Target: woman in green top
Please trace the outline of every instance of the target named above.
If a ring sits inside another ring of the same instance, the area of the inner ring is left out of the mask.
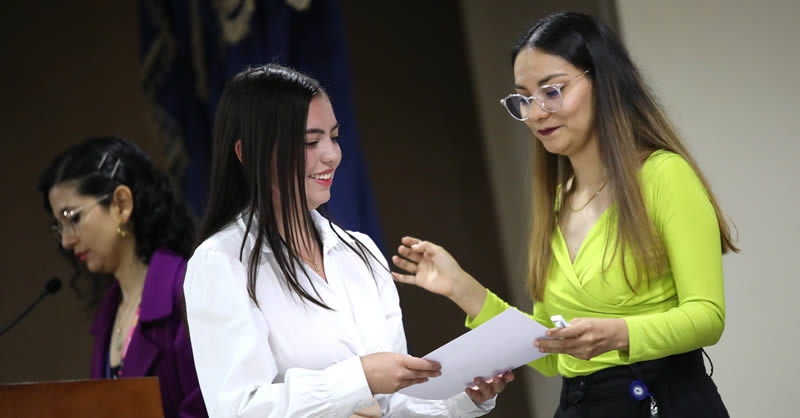
[[[529,364],[545,375],[563,375],[561,401],[555,417],[591,416],[596,417],[660,416],[665,417],[728,417],[712,379],[707,375],[700,349],[717,342],[723,331],[725,314],[721,254],[736,250],[722,213],[704,177],[645,84],[623,45],[606,25],[591,16],[575,13],[559,13],[542,18],[527,32],[512,54],[516,93],[501,100],[512,117],[525,123],[536,138],[533,160],[532,205],[528,285],[534,301],[533,319],[552,328],[551,315],[562,315],[571,325],[547,331],[553,339],[537,340],[532,348],[551,354]],[[449,297],[468,314],[467,325],[474,328],[510,307],[463,270],[443,248],[406,236],[392,261],[411,275],[395,274],[395,279]]]

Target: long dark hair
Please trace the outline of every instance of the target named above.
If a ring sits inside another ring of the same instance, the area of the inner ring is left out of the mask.
[[[119,185],[125,185],[132,190],[134,206],[130,219],[134,234],[136,256],[148,265],[156,249],[167,249],[185,258],[190,256],[194,240],[194,225],[186,206],[173,192],[169,179],[155,167],[150,158],[137,145],[123,138],[108,136],[91,138],[69,148],[55,158],[39,178],[38,189],[42,194],[44,209],[52,215],[52,210],[48,197],[49,192],[56,185],[74,181],[77,194],[99,198],[109,195],[98,203],[108,209],[112,199],[110,195]],[[73,253],[61,250],[77,269],[70,283],[79,295],[86,297],[90,308],[96,305],[104,289],[110,281],[111,275],[84,272]],[[88,280],[88,291],[84,295],[78,284],[83,277]]]
[[[728,225],[707,181],[684,145],[623,45],[609,27],[597,18],[581,13],[565,12],[546,16],[532,26],[512,51],[512,66],[520,50],[535,48],[564,59],[581,70],[587,70],[592,83],[595,114],[600,153],[614,191],[618,229],[612,244],[610,230],[603,259],[605,269],[617,254],[624,260],[625,248],[629,248],[637,263],[637,279],[631,280],[624,269],[626,281],[634,292],[644,277],[649,281],[662,271],[666,262],[661,241],[651,224],[638,179],[642,156],[661,149],[676,153],[686,160],[700,179],[708,194],[716,213],[719,226],[723,253],[739,250],[733,243]],[[558,197],[560,209],[571,193],[566,184],[575,174],[568,158],[547,152],[540,141],[535,141],[533,163],[532,200],[532,221],[530,237],[530,257],[528,286],[534,299],[541,301],[552,256],[551,238],[555,228],[557,216],[553,204]],[[557,196],[558,188],[563,191]]]
[[[255,242],[248,261],[248,294],[257,306],[256,281],[263,246],[270,246],[280,270],[279,275],[299,298],[330,310],[322,300],[306,270],[302,268],[315,294],[311,294],[301,286],[295,268],[303,264],[298,254],[300,248],[310,249],[312,240],[322,249],[322,242],[306,204],[305,193],[305,133],[309,106],[313,97],[326,94],[316,80],[292,69],[273,64],[248,68],[238,74],[226,85],[219,103],[214,126],[212,152],[211,186],[206,215],[200,227],[199,239],[201,243],[233,222],[244,212],[246,227],[239,254],[240,261],[244,258],[245,245],[251,230],[255,230]],[[330,227],[342,241],[362,259],[371,273],[373,269],[368,257],[376,258],[360,241],[345,231],[356,245],[352,246],[340,236],[328,218]],[[280,196],[279,209],[274,206],[272,195],[272,184],[277,184]],[[241,163],[235,153],[235,144],[241,139]]]

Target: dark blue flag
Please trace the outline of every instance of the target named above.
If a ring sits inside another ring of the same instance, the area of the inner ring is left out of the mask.
[[[382,248],[382,240],[376,210],[361,150],[354,111],[348,55],[339,3],[331,0],[245,0],[218,2],[207,0],[184,2],[157,0],[139,0],[143,74],[143,87],[147,102],[149,119],[161,137],[169,170],[179,182],[188,201],[197,214],[202,214],[207,200],[212,123],[218,101],[226,82],[246,66],[276,63],[294,68],[319,80],[330,97],[341,128],[340,143],[343,154],[342,162],[337,171],[328,208],[330,217],[345,228],[366,233]]]

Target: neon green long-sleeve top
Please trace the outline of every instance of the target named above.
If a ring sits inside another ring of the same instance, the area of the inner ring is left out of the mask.
[[[619,254],[614,259],[603,276],[602,261],[608,232],[611,227],[612,241],[617,228],[613,203],[599,219],[585,238],[573,264],[561,231],[557,227],[552,239],[553,257],[542,301],[535,301],[532,318],[546,327],[555,327],[549,317],[560,313],[568,322],[577,317],[622,318],[626,321],[629,335],[629,351],[611,351],[586,361],[564,354],[552,354],[528,364],[547,376],[558,374],[567,377],[586,375],[609,367],[664,357],[715,344],[720,338],[724,328],[725,312],[720,232],[716,214],[705,189],[696,174],[684,159],[672,152],[656,151],[649,156],[640,171],[640,181],[650,217],[663,243],[669,263],[661,275],[649,284],[643,283],[634,294],[626,282]],[[511,306],[492,292],[488,292],[481,312],[473,319],[467,318],[466,325],[471,328],[477,327]],[[633,256],[627,250],[625,264],[632,264]]]

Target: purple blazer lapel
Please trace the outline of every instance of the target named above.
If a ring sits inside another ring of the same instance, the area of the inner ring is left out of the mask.
[[[164,320],[171,316],[175,307],[173,286],[181,280],[175,281],[175,277],[184,273],[186,262],[178,256],[164,250],[157,250],[152,257],[145,280],[140,307],[139,323],[134,332],[121,372],[123,376],[143,376],[147,374],[159,353],[159,348],[151,342],[156,341],[162,341],[166,333],[171,332],[165,326]]]
[[[181,280],[176,281],[176,277],[182,277],[186,266],[186,261],[180,257],[164,250],[157,250],[152,256],[145,280],[141,301],[140,321],[147,322],[162,320],[172,315],[174,307],[174,295],[182,292],[180,286]],[[172,288],[177,286],[177,290]]]
[[[146,376],[151,366],[157,357],[159,352],[158,348],[149,341],[144,335],[142,331],[142,324],[139,324],[134,331],[126,356],[123,362],[123,366],[120,372],[121,377]]]
[[[108,353],[108,348],[110,341],[111,331],[121,297],[121,292],[118,284],[115,280],[110,286],[96,312],[94,320],[90,332],[95,337],[91,365],[90,377],[95,378],[100,378],[105,377],[105,370]]]

